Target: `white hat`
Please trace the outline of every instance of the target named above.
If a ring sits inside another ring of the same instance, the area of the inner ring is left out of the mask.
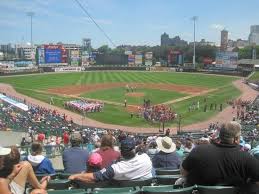
[[[175,151],[176,150],[176,146],[175,143],[173,143],[172,139],[170,137],[164,136],[166,137],[158,137],[156,140],[157,145],[159,150],[160,150],[166,153],[171,153]]]
[[[0,156],[3,156],[7,155],[11,153],[11,148],[6,148],[0,147]]]

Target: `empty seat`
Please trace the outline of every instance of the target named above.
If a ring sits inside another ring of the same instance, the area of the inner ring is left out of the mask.
[[[190,187],[179,189],[174,189],[174,186],[172,185],[168,186],[163,185],[161,186],[145,186],[142,188],[143,194],[172,194],[170,193],[175,194],[192,194],[193,188],[194,187]]]
[[[154,171],[156,171],[156,175],[179,175],[180,173],[180,169],[171,169],[163,168],[159,168]]]
[[[199,185],[193,190],[197,190],[198,192],[198,194],[234,194],[238,193],[238,189],[234,187],[230,186],[203,186]]]
[[[176,180],[180,178],[182,176],[178,175],[159,175],[155,177],[156,181],[156,184],[161,185],[174,185]]]

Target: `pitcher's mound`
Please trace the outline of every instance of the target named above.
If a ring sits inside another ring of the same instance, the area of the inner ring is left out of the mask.
[[[133,97],[143,97],[144,95],[144,93],[140,92],[133,92],[129,93],[126,93],[126,96]]]

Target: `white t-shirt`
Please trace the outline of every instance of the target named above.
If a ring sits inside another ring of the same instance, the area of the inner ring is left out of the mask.
[[[110,166],[112,167],[114,171],[114,175],[113,179],[118,180],[124,180],[143,179],[147,179],[152,177],[152,163],[149,156],[146,154],[145,153],[138,155],[138,154],[133,158],[129,160],[119,162]]]

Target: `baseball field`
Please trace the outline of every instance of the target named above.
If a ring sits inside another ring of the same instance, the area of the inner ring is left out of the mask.
[[[232,85],[232,82],[238,78],[226,76],[221,76],[201,74],[164,72],[136,72],[107,71],[103,72],[62,73],[56,73],[32,75],[7,77],[1,77],[0,82],[11,84],[18,92],[45,102],[49,103],[52,97],[55,106],[63,107],[65,102],[70,100],[83,98],[103,101],[105,105],[102,112],[87,113],[86,116],[93,119],[104,123],[115,124],[130,126],[153,127],[159,124],[148,122],[143,118],[134,116],[131,118],[131,113],[135,113],[139,106],[143,106],[143,101],[149,99],[152,105],[161,104],[165,104],[171,108],[176,113],[181,116],[183,125],[190,124],[206,120],[219,113],[219,107],[221,103],[224,109],[227,105],[227,101],[234,99],[240,95],[240,91]],[[199,102],[200,107],[189,112],[189,105]],[[165,124],[167,126],[176,125],[178,121],[176,119]],[[217,108],[210,109],[210,104],[216,104]],[[127,99],[127,108],[124,107],[124,100]],[[208,106],[205,113],[204,110],[206,104]],[[130,88],[127,92],[127,87]]]

